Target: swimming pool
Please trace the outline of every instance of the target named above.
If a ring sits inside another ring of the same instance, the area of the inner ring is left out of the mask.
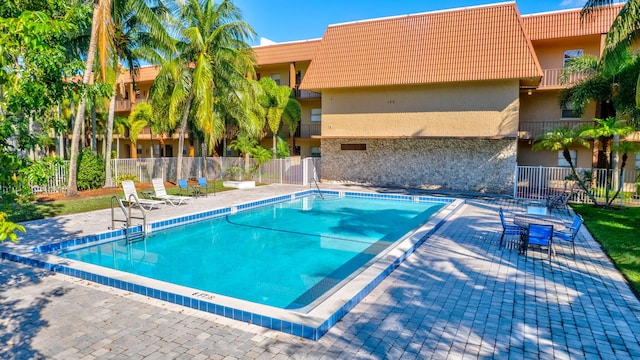
[[[369,261],[373,260],[409,231],[424,223],[445,204],[441,203],[346,197],[326,197],[310,196],[165,230],[153,234],[145,240],[128,244],[123,240],[64,251],[57,255],[67,258],[119,270],[200,290],[280,308],[304,310],[341,283],[357,274]]]
[[[148,240],[128,246],[124,244],[122,229],[41,246],[29,252],[2,253],[0,257],[48,269],[150,297],[315,340],[320,338],[406,258],[462,204],[462,200],[419,196],[329,191],[322,191],[327,200],[317,199],[318,191],[308,190],[286,195],[156,222],[148,226],[152,233]],[[332,253],[349,254],[336,262],[326,260],[330,256],[303,252],[303,261],[298,257],[289,258],[290,249],[305,248],[297,242],[308,237],[313,248],[322,248]],[[180,252],[184,245],[180,245],[162,256],[160,250],[165,242],[177,242],[183,233],[188,233],[187,241],[212,246],[206,251],[193,250]],[[243,294],[227,293],[190,282],[194,278],[209,278],[215,284],[232,278]],[[249,256],[267,252],[259,270],[240,267]],[[226,258],[231,261],[221,268],[194,275],[198,268],[209,269],[202,263],[222,261]],[[289,276],[275,275],[314,262],[322,266]],[[235,250],[224,255],[204,256],[197,260],[194,253],[209,254],[223,244]],[[109,268],[88,263],[82,257],[102,258],[116,264]],[[264,273],[271,279],[285,279],[284,283],[269,283],[259,286],[255,277]],[[186,282],[150,277],[149,272],[182,277]],[[276,234],[270,241],[257,241],[255,235],[264,231]],[[406,227],[382,225],[381,219],[389,219],[393,223],[409,222]],[[292,282],[305,284],[295,293],[287,293]],[[310,225],[286,216],[297,211]],[[360,210],[351,205],[364,199],[363,203],[375,204]],[[332,207],[336,214],[319,222],[317,216],[326,215]],[[99,244],[94,255],[82,254],[95,244]],[[425,209],[421,202],[441,209],[434,213]],[[126,267],[139,268],[141,274],[125,273]],[[197,222],[199,230],[186,230],[186,224]],[[273,243],[285,244],[274,252],[271,248]],[[264,287],[247,298],[244,293],[252,292],[256,287]],[[168,266],[165,262],[167,257],[178,263]],[[125,255],[118,260],[114,253],[119,251]],[[287,296],[272,297],[272,293],[283,293]],[[400,208],[386,207],[395,202]],[[210,236],[219,232],[222,236]]]

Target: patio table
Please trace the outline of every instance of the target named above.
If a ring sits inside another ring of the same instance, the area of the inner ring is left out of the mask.
[[[554,231],[566,231],[566,226],[563,220],[554,216],[547,215],[527,214],[516,214],[513,220],[514,224],[524,229],[528,229],[530,224],[547,225],[551,225],[554,227]]]
[[[562,219],[549,215],[525,214],[516,214],[513,220],[514,224],[524,229],[528,229],[531,224],[544,225],[552,225],[554,233],[557,231],[566,231],[567,227]],[[526,233],[520,236],[520,242],[518,245],[518,250],[519,254],[524,252],[523,250],[523,246],[526,242],[525,241]],[[553,241],[551,244],[555,255],[555,248],[553,248]]]

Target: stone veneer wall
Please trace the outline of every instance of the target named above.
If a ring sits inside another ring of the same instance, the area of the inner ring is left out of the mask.
[[[408,187],[431,189],[446,189],[501,193],[511,193],[513,188],[513,178],[516,161],[517,139],[497,140],[437,138],[428,139],[322,139],[322,181],[365,184],[377,186]],[[366,150],[341,150],[341,144],[366,144]]]

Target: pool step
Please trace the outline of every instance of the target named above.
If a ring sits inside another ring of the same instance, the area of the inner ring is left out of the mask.
[[[128,229],[124,229],[125,233],[125,236],[128,244],[140,241],[145,240],[146,235],[143,230],[138,232],[132,233],[130,233],[131,229],[130,228]]]

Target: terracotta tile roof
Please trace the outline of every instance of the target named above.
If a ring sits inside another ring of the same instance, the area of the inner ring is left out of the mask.
[[[146,82],[154,80],[158,74],[161,68],[160,66],[155,66],[151,65],[149,66],[142,66],[138,68],[136,76],[136,82]],[[130,74],[127,70],[125,73],[120,75],[125,83],[130,83],[132,82]]]
[[[525,34],[515,2],[419,14],[336,25],[328,27],[300,87],[309,89],[415,84],[502,79],[540,78],[542,73],[531,44]]]
[[[528,15],[522,16],[522,21],[531,41],[537,40],[581,36],[586,35],[602,34],[607,33],[612,23],[624,4],[625,3],[603,7],[595,10],[589,15],[581,19],[580,13],[581,9],[570,10]]]
[[[262,65],[286,63],[301,61],[310,61],[314,54],[321,39],[313,39],[315,40],[310,40],[269,45],[252,47],[255,53],[258,65]]]

